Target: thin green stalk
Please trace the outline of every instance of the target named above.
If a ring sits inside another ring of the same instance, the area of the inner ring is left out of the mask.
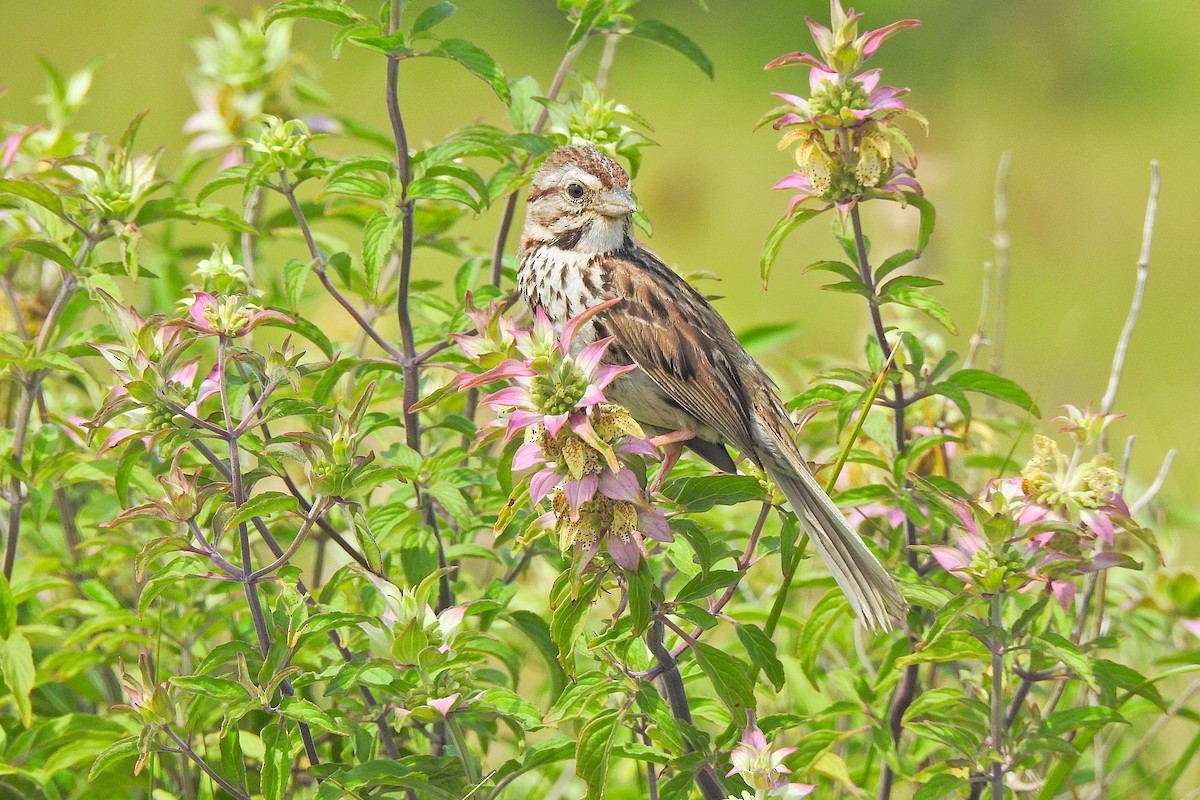
[[[479,775],[467,746],[465,736],[454,714],[452,713],[445,717],[444,722],[452,737],[466,776],[468,783],[473,786],[479,783]]]
[[[858,415],[826,481],[825,488],[828,494],[832,492],[865,423],[866,417],[883,387],[895,356],[895,351],[889,353],[887,359],[860,406]],[[783,565],[783,579],[764,626],[764,632],[769,638],[773,635],[778,625],[794,575],[802,559],[809,541],[809,535],[804,533],[794,549],[792,559]],[[757,667],[753,668],[753,676],[757,678]]]
[[[1006,737],[1005,708],[1003,693],[1003,674],[1004,670],[1003,647],[999,633],[1003,628],[1003,592],[998,592],[991,597],[990,606],[990,624],[993,630],[993,643],[991,649],[991,730],[992,744],[998,758],[991,766],[991,792],[992,800],[1003,800],[1004,792],[1004,775],[1005,769],[1003,761],[1005,750],[1004,741]]]
[[[397,317],[401,334],[403,381],[403,410],[406,444],[418,453],[422,451],[420,413],[412,410],[420,398],[420,366],[416,360],[415,337],[410,306],[410,290],[414,237],[413,200],[406,195],[411,178],[411,166],[406,129],[399,101],[399,60],[388,57],[386,71],[386,103],[395,145],[398,174],[406,193],[401,209],[402,217],[399,272],[397,294]],[[454,604],[444,543],[432,502],[427,502],[419,488],[414,486],[414,494],[422,523],[432,530],[436,544],[439,568],[443,570],[439,583],[437,612]],[[393,33],[399,29],[404,0],[391,0],[388,32]]]

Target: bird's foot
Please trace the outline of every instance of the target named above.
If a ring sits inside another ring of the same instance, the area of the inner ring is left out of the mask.
[[[694,438],[696,432],[684,429],[671,432],[651,438],[649,442],[663,450],[663,457],[662,464],[648,488],[649,495],[653,495],[659,492],[665,480],[682,454],[684,443]]]

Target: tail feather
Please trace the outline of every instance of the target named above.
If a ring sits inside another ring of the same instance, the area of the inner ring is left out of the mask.
[[[891,628],[891,617],[901,617],[908,607],[897,585],[834,503],[806,470],[768,465],[768,471],[787,498],[822,558],[859,617],[869,628],[887,630]]]

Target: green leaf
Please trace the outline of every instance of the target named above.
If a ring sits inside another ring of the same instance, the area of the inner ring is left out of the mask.
[[[390,254],[396,237],[399,231],[399,220],[383,211],[371,215],[364,226],[362,233],[362,249],[364,269],[368,290],[372,298],[377,296],[380,273]]]
[[[861,284],[861,277],[856,267],[843,261],[831,260],[821,260],[808,265],[801,270],[804,274],[814,271],[824,271],[831,272],[843,277],[849,282]]]
[[[269,491],[251,498],[231,514],[225,522],[225,530],[231,530],[255,517],[265,517],[275,512],[282,511],[295,512],[298,508],[296,499],[292,495],[275,491]]]
[[[889,256],[875,271],[874,281],[877,285],[890,273],[904,266],[918,258],[919,255],[917,251],[912,249],[907,249]]]
[[[559,736],[536,744],[526,748],[523,753],[523,758],[519,760],[515,758],[504,763],[497,771],[495,777],[498,781],[545,766],[572,758],[576,751],[577,744],[575,740]]]
[[[735,627],[739,639],[746,650],[752,662],[759,667],[768,678],[777,691],[782,690],[785,680],[784,668],[778,657],[776,644],[765,633],[758,625],[747,623],[743,624],[737,623]]]
[[[340,26],[364,19],[336,0],[285,0],[276,4],[266,13],[263,24],[264,30],[277,20],[284,18],[309,18],[332,23]]]
[[[696,642],[691,649],[696,659],[697,664],[709,679],[715,691],[729,710],[733,719],[740,720],[745,718],[745,711],[755,708],[753,688],[750,678],[750,666],[740,659],[720,649],[702,642]]]
[[[355,44],[375,51],[394,58],[398,56],[409,55],[413,52],[408,46],[407,37],[404,31],[398,30],[389,35],[379,36],[350,35],[349,40]]]
[[[738,475],[721,475],[717,476],[696,476],[670,480],[663,486],[663,491],[666,496],[693,512],[707,511],[716,505],[732,505],[751,500],[766,500],[766,494],[761,484],[754,477]]]
[[[285,797],[293,761],[291,743],[286,726],[280,721],[272,720],[262,729],[261,736],[264,748],[263,763],[261,777],[261,789],[264,800],[281,800]]]
[[[115,763],[136,757],[139,752],[139,736],[128,736],[113,743],[96,757],[91,766],[87,778],[88,783],[92,783],[99,774]]]
[[[9,582],[0,571],[0,639],[6,639],[12,634],[16,624],[17,618],[16,606]]]
[[[24,727],[29,728],[33,721],[30,693],[33,687],[35,678],[35,668],[30,645],[22,632],[13,630],[8,637],[0,640],[0,675],[13,697],[19,716]]]
[[[772,267],[786,238],[803,224],[823,212],[817,209],[799,209],[792,214],[780,220],[774,227],[765,241],[760,259],[760,274],[764,287],[767,285]]]
[[[241,736],[239,730],[235,729],[219,739],[222,769],[227,777],[232,779],[233,785],[246,785],[246,776],[245,758],[241,746]]]
[[[296,259],[290,259],[284,266],[283,275],[284,273],[283,284],[285,298],[290,308],[294,310],[299,309],[306,283],[312,267],[312,262],[303,261]]]
[[[714,76],[713,63],[696,43],[676,28],[656,20],[645,20],[635,25],[628,35],[657,43],[681,54],[704,72],[711,80]]]
[[[489,54],[468,41],[461,39],[447,39],[429,52],[430,56],[449,58],[456,61],[470,72],[488,83],[500,100],[507,104],[510,100],[508,84],[500,67]]]
[[[647,562],[643,560],[639,565],[637,572],[628,577],[628,604],[633,635],[639,636],[648,628],[652,618],[651,597],[654,581]]]
[[[587,722],[580,731],[576,751],[576,775],[588,785],[585,800],[601,800],[604,796],[614,742],[626,709],[618,709],[608,708]]]
[[[573,48],[585,39],[592,30],[606,7],[608,0],[587,0],[580,12],[567,43],[567,49]]]
[[[914,193],[906,193],[905,198],[907,203],[916,207],[920,213],[920,218],[918,235],[917,254],[922,253],[928,244],[936,223],[936,212],[934,206],[925,198]]]
[[[19,249],[29,252],[56,263],[68,270],[74,270],[75,266],[72,258],[56,244],[47,240],[30,239],[17,242],[12,245],[13,249]]]
[[[477,698],[472,700],[472,708],[477,703],[490,708],[499,714],[510,719],[516,723],[525,731],[534,731],[543,727],[542,717],[537,706],[530,701],[503,687],[492,687],[482,692]]]
[[[173,677],[169,677],[170,684],[184,692],[208,697],[225,702],[245,699],[249,694],[246,688],[236,681],[230,679],[206,676]]]
[[[134,222],[141,227],[165,220],[181,220],[193,222],[207,222],[234,231],[255,234],[255,228],[229,209],[219,204],[200,204],[181,198],[162,198],[148,201],[140,209]]]
[[[8,194],[28,200],[48,210],[63,219],[67,218],[60,198],[49,188],[42,184],[27,180],[7,179],[0,179],[0,194]]]
[[[740,330],[737,334],[738,339],[746,350],[752,353],[768,349],[795,337],[801,329],[800,323],[771,323],[753,326],[747,329]]]
[[[311,728],[346,737],[350,733],[341,722],[337,721],[324,711],[314,704],[302,698],[294,696],[284,698],[280,704],[279,711],[285,717],[309,725]]]
[[[1089,659],[1074,643],[1059,634],[1048,632],[1030,642],[1031,646],[1060,661],[1069,670],[1078,677],[1086,682],[1088,686],[1095,691],[1099,691],[1099,685]]]
[[[188,548],[190,544],[188,540],[182,536],[177,534],[168,536],[158,537],[146,543],[138,553],[134,560],[135,580],[140,583],[144,578],[146,567],[151,560],[164,553],[178,551]]]
[[[969,426],[972,417],[972,413],[970,405],[963,391],[954,385],[942,382],[929,387],[929,391],[933,394],[942,396],[958,407],[959,411],[963,415],[965,424]]]
[[[886,298],[906,306],[920,310],[951,333],[957,335],[958,329],[951,319],[948,312],[942,305],[915,286],[896,286]]]
[[[411,33],[415,34],[428,31],[455,13],[456,7],[447,0],[441,0],[419,14],[412,26]]]
[[[744,573],[728,570],[713,570],[697,575],[687,582],[680,590],[674,601],[678,603],[683,603],[709,597],[717,591],[732,585],[740,580]]]
[[[989,651],[976,637],[964,632],[952,631],[940,636],[926,648],[902,657],[896,660],[895,666],[899,668],[922,663],[941,663],[953,661],[986,661],[989,657]]]
[[[1054,737],[1061,737],[1071,732],[1091,727],[1099,727],[1115,723],[1129,724],[1122,716],[1111,709],[1100,706],[1088,706],[1063,709],[1053,712],[1043,722],[1047,734]]]
[[[962,789],[967,788],[968,784],[965,779],[944,773],[935,776],[922,784],[920,789],[913,795],[913,800],[944,800],[944,798],[958,796]]]
[[[925,288],[942,285],[942,281],[924,276],[904,275],[892,279],[883,284],[878,290],[879,297],[890,297],[895,290],[903,288]]]
[[[885,501],[892,497],[892,489],[888,486],[877,484],[872,484],[852,488],[838,493],[833,498],[838,507],[843,509],[857,507],[863,505]]]
[[[380,574],[384,571],[381,552],[378,544],[360,508],[348,515],[359,549],[371,570]]]
[[[1039,417],[1040,413],[1036,405],[1027,393],[1013,381],[980,369],[963,369],[949,376],[946,382],[960,390],[984,394],[1015,405]]]
[[[365,614],[340,611],[329,611],[315,614],[307,618],[300,626],[296,635],[297,642],[303,637],[326,633],[337,628],[350,627],[356,627],[360,624],[372,622],[375,618]]]
[[[839,590],[833,589],[820,599],[809,614],[801,634],[798,656],[804,673],[815,686],[820,686],[820,676],[817,671],[816,664],[819,653],[832,629],[849,609],[849,605]]]
[[[549,672],[554,695],[558,695],[566,681],[566,676],[558,662],[558,651],[547,622],[539,615],[527,610],[514,610],[507,615],[508,620],[524,634],[542,655]]]
[[[552,592],[552,605],[554,609],[552,613],[550,627],[551,637],[558,649],[560,662],[567,671],[571,672],[571,656],[586,625],[588,611],[600,585],[600,581],[596,579],[589,580],[579,591],[577,596],[572,597],[570,591],[570,573],[564,572],[555,585],[556,592]]]
[[[449,181],[422,177],[414,180],[407,186],[407,196],[411,199],[445,200],[462,204],[478,212],[482,207],[482,202],[461,186]]]

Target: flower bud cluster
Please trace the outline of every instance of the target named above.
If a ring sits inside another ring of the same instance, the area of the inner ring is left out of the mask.
[[[502,437],[505,442],[522,432],[526,440],[513,456],[513,470],[541,467],[529,480],[529,496],[533,505],[550,496],[552,509],[535,520],[534,527],[554,530],[561,551],[575,553],[575,572],[587,567],[604,543],[616,564],[634,571],[646,551],[644,536],[664,542],[672,539],[667,520],[650,506],[636,474],[629,466],[633,459],[655,453],[638,423],[623,409],[606,401],[604,387],[635,367],[601,364],[612,337],[583,344],[574,339],[592,335],[591,318],[615,301],[591,308],[568,322],[559,334],[539,309],[532,329],[520,330],[507,321],[497,324],[495,308],[482,312],[471,311],[478,334],[456,337],[464,353],[486,369],[483,373],[463,372],[455,381],[458,388],[475,388],[508,378],[516,383],[486,396],[480,403],[497,411],[498,419],[483,428],[481,439]]]
[[[912,174],[917,161],[909,139],[896,122],[904,116],[927,128],[925,119],[900,100],[909,90],[880,84],[880,69],[857,72],[885,39],[901,29],[917,25],[916,20],[906,20],[858,35],[858,21],[863,15],[844,11],[839,0],[831,0],[831,29],[806,19],[818,48],[818,55],[794,52],[771,61],[766,69],[796,64],[810,67],[808,99],[780,92],[774,95],[787,103],[764,117],[777,129],[787,130],[780,142],[780,149],[794,146],[798,171],[780,180],[774,188],[800,190],[792,199],[791,210],[809,200],[822,201],[845,212],[861,198],[880,197],[903,200],[906,194],[922,192]]]
[[[276,170],[296,169],[315,156],[310,147],[313,137],[306,123],[298,119],[281,119],[272,115],[263,115],[258,118],[260,126],[258,132],[249,139],[248,144],[251,150],[265,158],[271,169]]]
[[[1085,445],[1093,444],[1106,422],[1069,406],[1064,430],[1076,439],[1076,451],[1068,458],[1050,436],[1034,435],[1032,453],[1019,478],[991,481],[977,498],[968,503],[954,503],[962,526],[954,531],[954,545],[935,545],[919,548],[928,551],[940,566],[986,595],[1042,585],[1067,609],[1075,597],[1077,576],[1116,566],[1139,567],[1130,557],[1113,549],[1117,530],[1146,535],[1133,521],[1120,492],[1124,481],[1109,454],[1101,452],[1084,459]]]
[[[218,295],[240,294],[245,295],[252,293],[251,278],[245,267],[235,261],[233,256],[224,244],[216,244],[211,256],[198,262],[193,275],[196,284],[201,290]]]

